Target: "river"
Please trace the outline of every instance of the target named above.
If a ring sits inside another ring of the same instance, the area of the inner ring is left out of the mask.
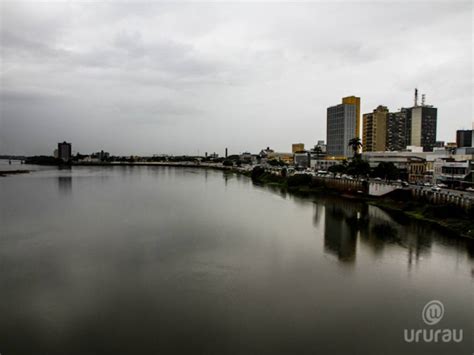
[[[307,354],[442,354],[473,353],[474,309],[474,241],[447,235],[434,227],[351,200],[334,197],[299,198],[271,188],[254,185],[248,177],[205,169],[161,167],[81,167],[65,168],[10,165],[15,168],[36,170],[31,173],[0,178],[0,353],[5,354]],[[460,343],[406,342],[404,329],[446,329],[463,329],[464,338]],[[444,315],[437,325],[427,325],[422,318],[423,307],[431,300],[439,300],[444,306]]]

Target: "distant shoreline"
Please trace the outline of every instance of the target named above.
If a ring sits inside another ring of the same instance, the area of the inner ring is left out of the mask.
[[[214,163],[208,163],[164,162],[82,162],[78,163],[78,162],[59,164],[38,163],[32,162],[27,162],[28,165],[50,166],[67,167],[73,167],[90,166],[105,167],[128,166],[156,166],[177,167],[200,168],[220,170],[227,171],[234,171],[243,173],[248,171],[246,169],[234,166],[225,166],[220,163],[216,164]]]
[[[213,168],[221,170],[230,170],[236,167],[230,167],[214,164],[201,163],[199,164],[194,163],[176,162],[103,162],[99,163],[91,162],[83,162],[79,163],[74,163],[70,166],[165,166],[186,167],[209,168]]]
[[[8,175],[23,174],[29,173],[32,171],[28,170],[2,170],[4,171],[0,171],[0,177],[4,177]]]

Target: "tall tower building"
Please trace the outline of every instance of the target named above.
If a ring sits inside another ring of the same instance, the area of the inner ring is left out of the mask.
[[[360,107],[360,98],[355,96],[350,96],[342,99],[342,103],[344,104],[348,104],[355,105],[356,109],[356,121],[355,134],[353,138],[356,137],[361,137],[360,129],[361,124]]]
[[[68,143],[64,141],[65,142],[59,143],[58,144],[58,158],[66,162],[70,160],[72,155],[72,150],[71,143]]]
[[[400,151],[405,149],[410,145],[422,147],[424,151],[432,151],[436,144],[437,122],[437,108],[425,104],[425,95],[422,95],[421,105],[418,104],[418,90],[415,88],[414,106],[409,108],[402,108],[399,112],[389,113],[385,106],[379,106],[371,113],[363,114],[363,147],[364,151]]]
[[[406,149],[407,145],[410,145],[411,117],[411,109],[403,108],[397,112],[389,113],[386,126],[387,126],[386,135],[386,151],[400,151]],[[410,126],[410,129],[407,127]]]
[[[466,147],[470,147],[474,146],[473,144],[474,140],[474,130],[457,130],[456,135],[456,144],[458,148]]]
[[[423,147],[423,151],[433,151],[436,142],[437,128],[437,108],[431,106],[426,105],[422,106],[416,106],[411,109],[411,134],[410,145]]]
[[[368,152],[375,151],[386,151],[387,133],[387,123],[389,114],[388,107],[379,105],[372,113],[363,114],[363,150]]]
[[[432,151],[436,144],[437,126],[437,109],[431,105],[425,105],[425,96],[423,93],[422,98],[421,105],[418,104],[418,90],[415,88],[414,101],[414,106],[409,109],[409,113],[407,115],[407,127],[406,131],[407,137],[407,145],[418,146],[423,148],[423,151]]]
[[[342,104],[341,104],[327,108],[327,154],[330,155],[340,157],[347,157],[351,155],[351,149],[348,145],[349,140],[356,137],[360,137],[360,98],[353,96],[342,98]]]

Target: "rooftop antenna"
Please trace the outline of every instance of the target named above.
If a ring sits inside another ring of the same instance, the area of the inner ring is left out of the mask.
[[[425,98],[426,98],[425,94],[422,94],[422,98],[421,105],[424,106],[425,106]]]
[[[418,90],[419,89],[415,88],[414,101],[414,106],[417,107],[418,105]]]

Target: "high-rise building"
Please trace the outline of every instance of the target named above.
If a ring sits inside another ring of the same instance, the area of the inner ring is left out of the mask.
[[[372,113],[368,113],[363,115],[363,151],[385,151],[386,149],[387,123],[389,114],[388,107],[379,105],[376,109],[374,109]]]
[[[292,153],[295,153],[306,150],[304,148],[304,144],[302,143],[295,143],[293,144],[292,145]]]
[[[474,146],[473,144],[474,134],[474,130],[457,130],[456,135],[456,143],[458,148],[466,147],[470,147]]]
[[[397,112],[388,112],[387,106],[379,106],[371,113],[363,114],[363,151],[400,151],[405,149],[410,143],[411,121],[411,108],[403,108]]]
[[[410,144],[409,133],[411,130],[411,113],[410,109],[404,108],[397,112],[389,113],[386,126],[386,151],[400,151],[405,149]]]
[[[437,108],[427,105],[420,106],[415,106],[411,108],[411,124],[410,145],[423,147],[423,151],[432,151],[435,145],[437,132]]]
[[[72,148],[71,143],[68,143],[64,141],[63,143],[58,143],[58,158],[66,162],[70,160],[72,155]]]
[[[421,105],[418,104],[418,90],[415,88],[414,101],[414,106],[409,109],[409,113],[407,116],[407,145],[422,147],[424,151],[432,151],[436,144],[437,126],[437,109],[431,105],[425,105],[425,96],[423,93],[422,98]]]
[[[355,96],[348,96],[350,97],[345,97],[342,99],[342,103],[345,104],[350,104],[355,105],[356,109],[356,121],[355,134],[353,138],[356,137],[361,137],[360,128],[361,119],[360,116],[360,98]]]
[[[364,151],[399,151],[407,149],[408,146],[420,147],[424,151],[433,151],[433,148],[437,146],[436,140],[437,124],[437,108],[425,104],[425,95],[422,95],[422,101],[420,106],[418,103],[418,92],[415,88],[415,95],[414,106],[409,108],[403,108],[397,112],[389,113],[386,107],[382,106],[377,107],[372,113],[364,114],[363,119],[363,147]]]
[[[404,108],[400,109],[403,111],[404,109],[406,112],[406,126],[405,130],[406,140],[406,146],[410,146],[411,144],[411,138],[412,126],[411,128],[412,122],[412,109],[410,108]]]
[[[327,108],[327,154],[329,155],[341,157],[347,157],[351,155],[351,149],[348,145],[350,139],[357,137],[360,137],[360,98],[353,96],[342,98],[342,104],[341,104]]]

